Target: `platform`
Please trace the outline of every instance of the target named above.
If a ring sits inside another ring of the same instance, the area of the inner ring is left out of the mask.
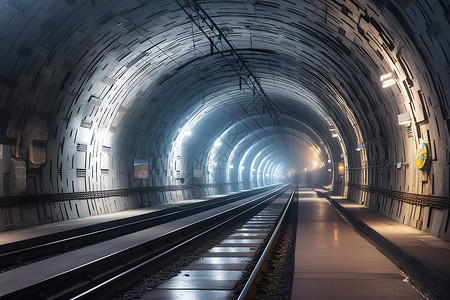
[[[440,299],[450,299],[450,242],[444,240],[423,231],[401,223],[383,215],[376,211],[342,197],[333,195],[323,190],[318,191],[323,192],[329,200],[356,228],[373,241],[398,264],[400,264],[408,273],[413,274],[421,284],[426,286],[433,291],[428,297]]]
[[[298,223],[296,239],[295,270],[293,282],[292,299],[419,299],[423,299],[422,295],[406,281],[405,277],[395,264],[378,251],[376,247],[358,233],[338,212],[326,199],[317,197],[313,189],[299,189]]]

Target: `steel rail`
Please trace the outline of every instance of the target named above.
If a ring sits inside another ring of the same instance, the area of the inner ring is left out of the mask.
[[[290,208],[294,198],[295,191],[296,189],[294,188],[290,196],[288,201],[285,206],[282,214],[268,242],[259,259],[247,281],[240,294],[237,299],[240,300],[249,299],[253,299],[256,293],[257,289],[256,284],[261,278],[261,274],[264,270],[267,265],[266,261],[267,261],[270,256],[273,247],[279,235],[281,226],[285,220],[286,215]]]
[[[127,271],[112,278],[85,292],[71,299],[90,299],[94,298],[99,299],[107,299],[114,294],[114,289],[115,289],[122,284],[125,283],[124,288],[129,285],[130,278],[139,278],[139,274],[145,269],[146,274],[150,265],[156,264],[158,260],[162,259],[171,254],[175,255],[185,247],[206,235],[213,233],[219,229],[234,223],[235,220],[239,220],[242,216],[252,212],[260,210],[262,206],[264,206],[283,193],[288,187],[284,187],[258,199],[252,200],[251,203],[247,203],[240,205],[244,210],[236,214],[236,207],[224,212],[229,218],[225,220],[221,220],[222,212],[211,217],[219,217],[219,223],[212,226],[206,230],[202,229],[201,233],[196,233],[188,239],[167,250],[156,257],[150,259]]]
[[[131,247],[108,255],[62,273],[1,296],[10,299],[34,299],[38,296],[48,299],[67,299],[72,297],[91,298],[108,298],[113,295],[118,287],[130,284],[130,273],[143,268],[152,267],[159,266],[167,260],[160,259],[164,256],[177,250],[184,245],[208,233],[215,231],[220,224],[229,224],[244,214],[259,208],[286,190],[288,186],[284,186],[274,191],[224,211],[192,223]]]
[[[171,208],[158,212],[151,213],[140,216],[113,221],[85,227],[51,235],[4,245],[0,246],[0,269],[3,268],[22,264],[23,262],[55,254],[59,252],[66,252],[70,249],[114,238],[142,230],[211,209],[269,190],[271,188],[262,188],[223,197],[201,203],[189,204],[182,207]],[[10,252],[1,253],[5,249],[10,249]]]

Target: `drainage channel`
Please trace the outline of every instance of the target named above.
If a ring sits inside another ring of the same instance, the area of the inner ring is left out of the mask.
[[[283,195],[256,215],[211,249],[200,258],[187,266],[176,276],[170,279],[153,290],[146,293],[141,299],[231,299],[236,297],[235,288],[248,268],[254,257],[258,249],[275,226],[280,215],[287,200]]]

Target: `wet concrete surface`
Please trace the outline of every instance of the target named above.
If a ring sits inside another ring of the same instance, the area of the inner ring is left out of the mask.
[[[395,264],[378,251],[375,247],[359,234],[354,229],[350,224],[346,222],[326,199],[318,198],[312,189],[301,189],[298,210],[298,219],[295,261],[295,272],[293,282],[292,299],[423,299],[422,295],[414,288],[406,282],[405,278]]]

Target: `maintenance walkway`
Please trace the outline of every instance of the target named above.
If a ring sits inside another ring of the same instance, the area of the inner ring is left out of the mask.
[[[313,189],[301,188],[299,192],[298,222],[296,239],[295,270],[291,299],[422,299],[426,298],[439,299],[448,299],[448,281],[450,277],[450,243],[421,231],[395,221],[363,206],[338,196],[327,195],[319,192],[324,198],[319,198]],[[410,274],[416,272],[414,280],[406,276],[396,264]],[[429,281],[434,284],[430,293],[422,286],[429,286]]]

